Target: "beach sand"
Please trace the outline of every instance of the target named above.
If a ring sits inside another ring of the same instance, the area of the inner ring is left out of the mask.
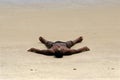
[[[107,7],[97,8],[88,8],[66,9],[50,9],[46,10],[42,9],[18,7],[1,7],[0,10],[0,80],[120,80],[120,11],[120,7],[112,8]],[[91,50],[87,52],[82,53],[69,56],[65,56],[62,58],[55,58],[52,56],[47,56],[39,54],[32,53],[26,51],[30,48],[33,47],[41,49],[46,49],[46,47],[38,41],[39,36],[42,36],[49,40],[55,41],[58,40],[64,40],[62,41],[72,40],[82,35],[84,39],[82,43],[78,44],[73,47],[72,48],[76,49],[84,46],[88,46]]]

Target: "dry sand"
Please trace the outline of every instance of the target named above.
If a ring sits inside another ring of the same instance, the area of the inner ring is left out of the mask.
[[[0,10],[0,80],[120,80],[120,7],[114,8],[91,8],[69,9],[53,10],[55,9],[49,10],[45,10],[30,8],[12,8],[6,7],[8,8],[1,7]],[[45,38],[53,41],[57,40],[61,40],[65,41],[74,39],[80,36],[84,36],[84,41],[80,44],[77,45],[72,48],[76,49],[84,46],[88,46],[91,50],[91,51],[78,54],[70,56],[65,56],[64,58],[58,59],[51,56],[46,56],[38,54],[27,52],[27,49],[34,47],[42,49],[46,48],[44,46],[44,45],[39,42],[38,39],[39,36],[44,36]]]

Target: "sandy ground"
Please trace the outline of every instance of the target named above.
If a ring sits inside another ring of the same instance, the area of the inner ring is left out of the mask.
[[[45,10],[30,8],[11,8],[7,7],[7,8],[2,7],[1,9],[0,7],[0,80],[120,80],[120,12],[119,7],[115,8],[93,8],[89,9],[85,8],[79,9],[69,9],[53,10],[55,9],[49,10]],[[74,39],[80,36],[84,36],[84,41],[80,44],[77,45],[72,48],[76,49],[84,46],[88,46],[91,50],[91,51],[78,54],[70,56],[66,56],[63,58],[58,59],[53,57],[54,56],[46,56],[38,54],[27,52],[27,48],[28,49],[32,47],[43,49],[45,48],[44,45],[39,42],[38,38],[39,36],[43,36],[47,39],[54,41],[57,40],[61,40],[65,41]]]

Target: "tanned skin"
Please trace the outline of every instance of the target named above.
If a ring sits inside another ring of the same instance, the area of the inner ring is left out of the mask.
[[[70,55],[79,53],[91,50],[86,46],[78,49],[71,49],[71,47],[78,43],[82,42],[83,38],[82,36],[78,37],[77,39],[68,41],[66,42],[58,41],[54,42],[50,41],[47,40],[42,37],[39,37],[39,39],[41,42],[42,43],[49,49],[43,50],[42,50],[34,48],[31,48],[27,51],[31,52],[34,52],[40,54],[48,55],[52,55],[58,58],[64,57],[62,56],[65,55]]]

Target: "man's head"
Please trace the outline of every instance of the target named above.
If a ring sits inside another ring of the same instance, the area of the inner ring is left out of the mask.
[[[63,57],[63,53],[62,52],[58,50],[58,51],[55,52],[55,57],[58,58],[62,58]]]

